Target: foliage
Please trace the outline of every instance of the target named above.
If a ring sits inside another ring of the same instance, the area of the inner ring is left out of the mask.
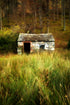
[[[5,53],[12,52],[16,53],[17,51],[17,42],[18,34],[12,33],[9,35],[8,34],[6,35],[0,36],[0,53]]]
[[[12,28],[12,26],[9,28],[3,28],[2,32],[1,30],[0,33],[0,53],[15,52],[16,52],[17,44],[16,40],[17,40],[19,34],[17,33],[23,32],[24,33],[25,32],[23,28],[21,30],[21,26],[19,25],[14,25]],[[57,22],[53,23],[52,19],[50,22],[50,26],[51,34],[52,32],[55,39],[55,47],[58,48],[67,48],[67,44],[69,39],[70,39],[70,27],[69,29],[70,25],[68,20],[67,19],[67,24],[68,24],[67,28],[65,32],[62,31],[60,26],[61,22],[59,19]],[[44,33],[46,33],[47,28],[46,25],[46,21],[47,21],[46,17],[42,19],[44,20],[42,21],[45,21],[43,26],[42,31]],[[35,32],[33,33],[41,33],[41,31],[38,22],[37,24],[37,29],[33,31]],[[28,22],[30,18],[29,16],[28,20]],[[57,24],[58,22],[58,26]]]
[[[21,56],[18,55],[14,56],[11,55],[6,57],[1,57],[0,60],[0,101],[1,105],[69,105],[70,103],[70,99],[69,101],[70,95],[69,96],[70,90],[69,91],[70,84],[70,68],[69,63],[70,65],[70,59],[64,54],[69,53],[70,56],[70,52],[68,51],[62,52],[61,54],[56,51],[54,52],[46,52],[34,54],[30,54],[28,55],[24,54]]]
[[[70,39],[68,42],[68,49],[70,49]]]

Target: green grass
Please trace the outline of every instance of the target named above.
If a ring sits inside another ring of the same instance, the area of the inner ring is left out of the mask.
[[[70,89],[69,91],[70,85],[70,51],[64,50],[65,51],[61,50],[60,51],[50,52],[46,52],[30,54],[29,55],[25,54],[21,55],[22,56],[17,55],[1,56],[0,59],[0,104],[3,105],[69,105],[70,103]]]

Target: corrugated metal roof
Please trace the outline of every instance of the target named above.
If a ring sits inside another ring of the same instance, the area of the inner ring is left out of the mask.
[[[32,34],[20,33],[19,36],[18,41],[29,41],[36,42],[39,41],[37,42],[44,41],[55,41],[53,35],[51,33],[45,34]]]

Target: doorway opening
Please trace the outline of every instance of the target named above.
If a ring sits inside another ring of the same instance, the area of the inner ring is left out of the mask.
[[[42,49],[43,50],[45,46],[44,45],[40,45],[40,49]]]
[[[30,42],[27,43],[26,41],[24,44],[24,52],[26,53],[30,53]]]

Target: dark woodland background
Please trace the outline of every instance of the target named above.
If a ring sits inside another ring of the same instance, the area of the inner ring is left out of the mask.
[[[2,27],[9,27],[13,25],[20,25],[23,29],[24,31],[24,28],[26,33],[29,29],[29,32],[34,32],[34,29],[38,28],[42,28],[44,23],[44,20],[43,20],[46,16],[47,20],[45,21],[46,23],[47,28],[49,24],[49,22],[50,20],[55,21],[56,21],[61,18],[64,29],[65,31],[65,19],[68,19],[70,22],[70,0],[0,0],[0,27],[2,30]],[[37,24],[39,24],[39,27],[37,27]],[[48,32],[48,28],[46,31]]]

